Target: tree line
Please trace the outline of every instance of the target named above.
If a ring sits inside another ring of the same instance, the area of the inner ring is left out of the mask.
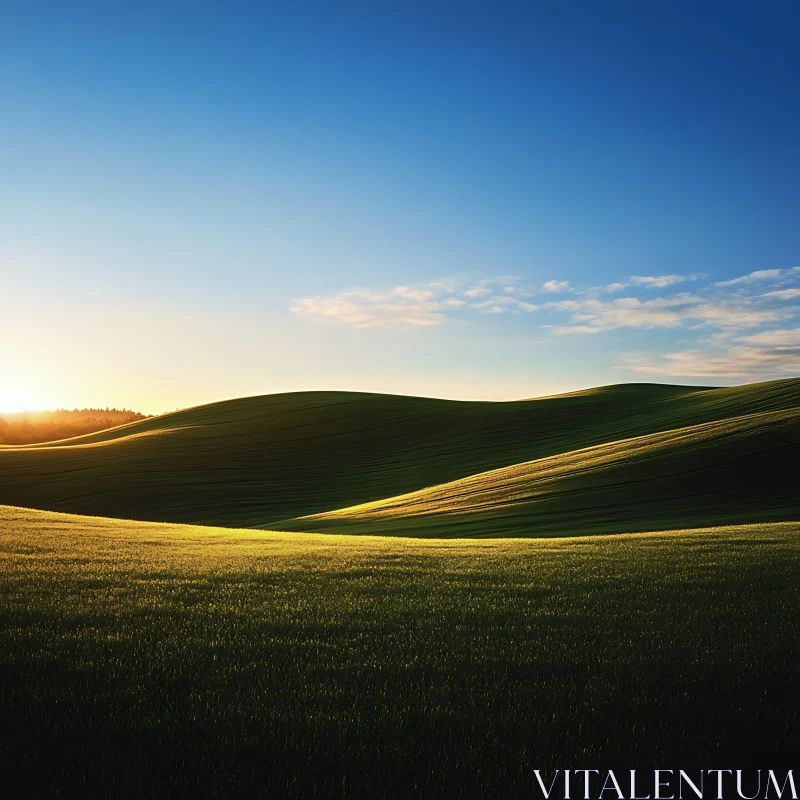
[[[103,430],[120,425],[148,418],[143,414],[127,409],[108,408],[102,409],[65,409],[7,414],[0,414],[0,444],[28,444],[59,440]]]

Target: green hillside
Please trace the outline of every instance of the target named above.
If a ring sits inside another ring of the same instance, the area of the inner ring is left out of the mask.
[[[641,531],[673,528],[689,520],[698,525],[723,524],[797,519],[800,512],[800,481],[796,473],[797,455],[800,451],[800,410],[756,414],[623,440],[486,472],[412,493],[318,515],[277,523],[280,529],[418,536],[540,536]]]
[[[385,499],[514,465],[632,438],[706,423],[800,408],[800,380],[794,379],[730,388],[714,389],[646,384],[611,386],[560,396],[508,403],[462,402],[383,395],[335,392],[289,393],[215,403],[60,442],[37,445],[0,447],[0,503],[54,510],[133,519],[238,526],[274,526],[275,522]],[[767,485],[765,469],[784,487],[784,464],[763,455],[782,441],[772,422],[743,436],[755,450],[756,480],[746,483],[727,460],[718,461],[714,505],[723,520],[741,520],[739,505],[795,520],[795,504]],[[631,528],[617,499],[589,494],[580,498],[579,528],[605,528],[603,507],[618,506],[607,524]],[[694,451],[655,450],[649,460],[665,457],[664,470],[684,471],[701,467]],[[679,524],[702,524],[692,516],[699,507],[716,520],[718,513],[698,500],[662,516]],[[561,489],[546,514],[561,514],[568,504]],[[583,491],[582,477],[564,475],[562,487],[576,485]],[[788,422],[780,426],[793,446],[796,427]],[[656,493],[656,502],[670,503],[670,493]],[[744,486],[750,492],[745,504],[736,495]],[[631,513],[638,518],[643,503],[636,501]],[[563,527],[551,520],[547,531]],[[524,532],[518,519],[513,530]]]

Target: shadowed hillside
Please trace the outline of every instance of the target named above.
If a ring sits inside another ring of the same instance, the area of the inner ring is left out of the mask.
[[[281,529],[416,536],[539,536],[641,531],[651,528],[668,529],[689,518],[699,525],[797,519],[800,508],[796,460],[800,447],[800,410],[757,414],[629,439],[490,471],[409,494],[278,524]]]
[[[304,392],[242,399],[212,404],[61,442],[17,447],[0,447],[0,503],[133,519],[267,527],[277,521],[349,507],[580,449],[714,421],[800,408],[800,381],[794,379],[723,389],[637,384],[606,387],[554,397],[506,403],[464,402],[342,392]],[[728,481],[728,463],[720,463],[717,473],[720,509],[728,505],[725,492],[738,490],[742,483]],[[588,496],[580,500],[587,525],[602,525],[602,508]],[[692,450],[676,455],[667,447],[674,468],[680,471],[700,465]],[[761,482],[750,486],[749,506],[758,509],[761,487]],[[754,440],[775,443],[773,435],[763,431],[744,438]],[[625,445],[621,445],[618,469],[625,469]],[[771,465],[768,456],[758,462],[758,474]],[[792,507],[783,505],[784,518],[795,518]],[[552,514],[562,514],[563,503],[552,506]]]

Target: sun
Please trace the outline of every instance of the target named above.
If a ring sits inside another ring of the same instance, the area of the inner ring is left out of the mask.
[[[0,413],[13,413],[17,412],[41,410],[50,408],[47,399],[46,393],[41,385],[36,380],[20,380],[15,376],[0,376]]]

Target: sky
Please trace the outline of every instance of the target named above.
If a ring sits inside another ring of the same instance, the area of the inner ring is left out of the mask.
[[[630,381],[723,385],[800,375],[800,5],[796,2],[510,2],[214,2],[0,2],[0,411],[109,406],[155,413],[231,397],[310,389],[340,389],[472,399],[517,399]]]

